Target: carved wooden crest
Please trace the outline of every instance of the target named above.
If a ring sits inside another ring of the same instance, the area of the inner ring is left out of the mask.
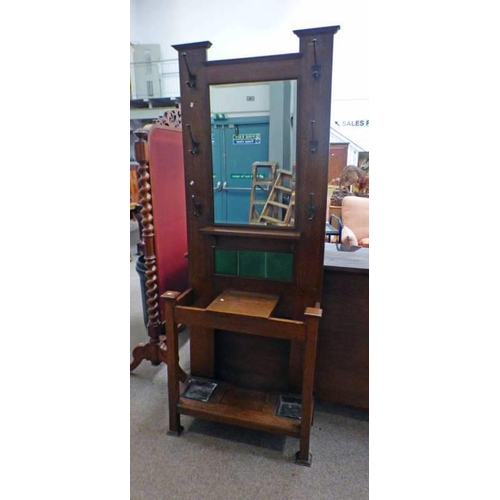
[[[155,120],[155,125],[159,125],[167,128],[174,131],[182,132],[182,128],[181,111],[179,104],[178,107],[174,109],[168,110],[164,113],[164,115]]]

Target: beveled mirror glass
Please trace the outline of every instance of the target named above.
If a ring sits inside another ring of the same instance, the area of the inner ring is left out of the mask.
[[[210,85],[211,136],[212,146],[212,166],[214,197],[214,224],[241,224],[264,225],[276,227],[294,227],[295,193],[296,136],[297,80],[267,82],[217,85]]]

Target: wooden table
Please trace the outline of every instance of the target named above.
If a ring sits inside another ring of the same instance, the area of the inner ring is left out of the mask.
[[[315,395],[319,400],[368,409],[369,403],[369,249],[344,245],[337,243],[325,245],[324,274],[323,293],[321,303],[323,314],[319,327],[317,360],[316,364]]]

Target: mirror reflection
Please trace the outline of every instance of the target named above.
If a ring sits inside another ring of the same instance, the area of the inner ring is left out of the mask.
[[[211,134],[214,200],[214,223],[219,224],[238,224],[269,225],[279,227],[294,227],[295,195],[296,133],[297,80],[280,81],[219,85],[210,85]]]

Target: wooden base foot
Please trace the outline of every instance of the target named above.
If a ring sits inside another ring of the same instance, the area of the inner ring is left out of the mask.
[[[179,437],[182,433],[184,431],[184,427],[180,426],[179,425],[179,430],[169,430],[167,431],[167,435],[170,436]]]
[[[306,467],[311,467],[312,461],[312,454],[308,453],[308,458],[304,460],[304,459],[299,458],[300,451],[296,453],[295,458],[295,463],[299,465],[308,466]]]
[[[166,337],[162,336],[157,343],[140,343],[133,349],[132,354],[133,360],[130,365],[130,372],[136,369],[143,360],[147,360],[151,362],[153,366],[158,366],[162,363],[167,364],[167,354]],[[178,373],[179,379],[183,382],[187,381],[187,374],[178,366]]]
[[[165,341],[165,337],[160,337],[158,343],[140,343],[133,349],[132,354],[133,360],[130,365],[130,371],[133,371],[143,360],[147,360],[158,366],[162,362],[167,363],[167,358],[166,353],[167,349]]]

